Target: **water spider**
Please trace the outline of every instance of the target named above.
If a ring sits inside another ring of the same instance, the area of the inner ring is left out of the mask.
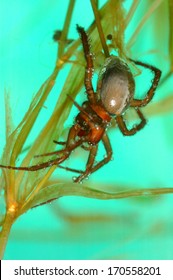
[[[42,163],[27,167],[20,167],[0,165],[1,168],[5,168],[18,170],[35,171],[55,165],[70,171],[74,171],[81,174],[73,181],[79,182],[100,168],[111,160],[112,154],[112,149],[106,130],[113,117],[114,117],[119,128],[123,134],[129,136],[133,135],[144,127],[146,123],[145,118],[139,108],[147,105],[151,100],[158,85],[161,74],[160,70],[153,66],[142,62],[129,59],[135,64],[151,70],[154,76],[151,85],[143,100],[134,98],[135,86],[134,78],[128,65],[123,60],[116,56],[109,56],[106,61],[101,70],[96,92],[94,92],[92,81],[92,77],[94,69],[93,62],[93,56],[90,49],[89,39],[84,29],[77,25],[77,30],[81,38],[86,62],[86,66],[84,82],[88,100],[86,101],[80,106],[74,101],[74,105],[78,107],[79,111],[78,115],[76,116],[74,125],[70,128],[66,142],[56,142],[59,144],[64,144],[65,146],[62,150],[56,151],[39,155],[36,157],[56,155],[57,158]],[[82,171],[66,167],[58,166],[70,156],[71,152],[79,146],[89,151],[88,161],[87,161],[85,171]],[[129,107],[133,107],[136,111],[139,118],[141,121],[130,129],[128,129],[122,115]],[[95,160],[98,149],[98,145],[100,141],[102,141],[106,151],[106,155],[100,162],[96,163]]]

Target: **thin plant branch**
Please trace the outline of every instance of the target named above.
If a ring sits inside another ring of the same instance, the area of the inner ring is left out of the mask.
[[[59,40],[58,57],[58,58],[62,58],[61,57],[63,54],[66,43],[67,37],[68,32],[71,21],[73,10],[74,10],[75,0],[70,0],[64,23],[63,29]]]
[[[170,70],[172,74],[173,71],[173,1],[171,0],[169,0],[169,49],[170,65]]]
[[[140,0],[134,0],[130,8],[130,10],[129,10],[125,19],[125,25],[124,23],[126,29],[126,27],[127,27],[136,11],[137,8],[140,2]]]
[[[99,13],[95,0],[90,0],[93,11],[95,16],[96,24],[98,31],[99,35],[103,50],[104,51],[105,57],[109,57],[110,53],[109,55],[109,52],[106,42],[104,34],[102,27],[100,18]]]
[[[153,12],[159,7],[163,0],[155,0],[150,6],[147,12],[146,12],[137,26],[137,27],[133,34],[129,40],[127,44],[127,48],[130,49],[134,43],[139,33],[148,19],[149,19]]]

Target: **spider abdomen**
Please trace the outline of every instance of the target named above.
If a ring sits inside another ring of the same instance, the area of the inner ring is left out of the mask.
[[[123,112],[129,105],[129,103],[132,98],[134,94],[135,83],[134,82],[133,76],[127,64],[125,63],[117,57],[110,57],[106,63],[106,64],[102,71],[101,84],[100,93],[100,97],[104,107],[109,114],[119,115],[123,113]]]
[[[130,98],[130,94],[129,90],[128,81],[127,77],[120,75],[110,75],[107,79],[107,80],[103,82],[101,90],[101,96],[102,102],[106,110],[107,111],[111,114],[116,114],[116,115],[120,114],[125,110],[129,103]]]

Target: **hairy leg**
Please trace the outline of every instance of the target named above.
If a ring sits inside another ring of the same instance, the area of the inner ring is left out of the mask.
[[[95,103],[96,102],[96,98],[93,87],[92,82],[92,77],[94,69],[93,65],[93,61],[92,54],[90,50],[90,47],[88,37],[83,27],[80,27],[78,24],[77,26],[77,30],[81,37],[82,42],[83,46],[84,53],[86,61],[85,79],[84,81],[87,95],[88,95],[88,98],[91,103]]]
[[[144,127],[146,123],[146,121],[141,111],[137,108],[136,109],[137,113],[141,120],[141,122],[133,127],[134,128],[128,129],[124,120],[122,116],[121,115],[116,117],[116,120],[118,125],[120,129],[123,134],[123,135],[128,136],[129,136],[133,135]]]
[[[130,104],[130,106],[135,107],[140,107],[145,106],[150,102],[154,95],[156,89],[158,85],[161,75],[161,71],[157,68],[149,64],[144,63],[139,61],[137,61],[130,59],[132,61],[136,64],[144,67],[150,70],[154,73],[154,78],[152,82],[152,84],[150,88],[147,93],[145,98],[141,100],[137,99],[133,99]]]
[[[105,133],[102,138],[102,141],[104,145],[106,152],[106,157],[95,165],[94,164],[95,157],[97,152],[97,146],[94,151],[94,153],[91,149],[89,160],[88,158],[88,164],[85,172],[74,180],[74,182],[80,182],[89,175],[94,172],[101,168],[103,166],[111,160],[112,156],[112,150],[110,142],[108,137],[106,133]],[[91,152],[93,152],[92,157],[91,156]]]

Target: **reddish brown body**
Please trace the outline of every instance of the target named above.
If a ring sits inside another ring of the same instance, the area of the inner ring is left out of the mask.
[[[76,118],[75,117],[76,124],[73,126],[76,131],[76,136],[83,137],[84,137],[85,142],[88,142],[88,144],[95,145],[102,139],[104,133],[107,125],[110,122],[111,118],[109,114],[105,111],[101,105],[97,104],[91,104],[88,102],[84,102],[83,105],[84,112],[82,111],[78,114]]]
[[[124,135],[133,135],[138,131],[143,128],[146,123],[146,121],[142,113],[139,108],[148,104],[152,98],[159,82],[161,74],[160,70],[153,66],[139,61],[131,60],[136,64],[151,70],[154,74],[154,78],[151,86],[146,94],[145,98],[141,100],[134,98],[135,82],[132,74],[127,64],[120,58],[113,56],[107,57],[105,64],[101,70],[100,77],[97,88],[97,92],[95,94],[92,84],[92,75],[94,70],[93,65],[93,58],[91,52],[87,34],[83,28],[77,25],[77,30],[81,36],[86,62],[86,68],[84,82],[88,99],[81,107],[74,101],[73,101],[80,111],[75,119],[75,123],[69,131],[68,137],[66,142],[53,142],[65,145],[65,148],[58,151],[38,155],[37,157],[46,156],[57,155],[57,158],[46,162],[27,167],[21,167],[0,165],[1,168],[5,168],[18,170],[35,171],[54,165],[56,165],[67,170],[80,173],[80,176],[73,181],[80,182],[90,174],[94,172],[110,161],[112,154],[112,150],[110,142],[106,132],[107,127],[113,117],[115,118],[119,128]],[[59,164],[66,160],[74,149],[80,146],[85,149],[89,150],[89,155],[85,171],[78,170],[71,168],[59,166]],[[140,122],[132,128],[128,129],[122,115],[130,106],[134,108],[139,116]],[[95,164],[95,159],[100,141],[102,141],[106,151],[106,156],[99,162]]]

